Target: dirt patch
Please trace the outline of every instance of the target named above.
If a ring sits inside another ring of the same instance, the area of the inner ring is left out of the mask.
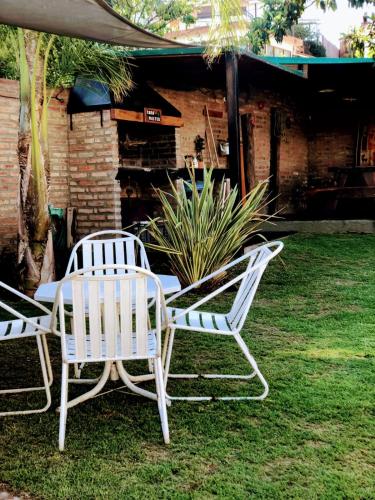
[[[278,457],[272,461],[265,463],[262,467],[262,472],[266,480],[271,481],[274,476],[282,474],[287,470],[293,467],[299,460],[288,457]]]
[[[181,488],[185,491],[194,491],[200,488],[204,483],[208,476],[215,474],[219,468],[218,464],[213,463],[209,462],[210,463],[204,463],[200,465],[199,469],[196,474],[196,479],[188,482]],[[206,499],[207,498],[211,498],[209,495]]]
[[[373,462],[373,458],[370,451],[366,449],[356,449],[351,452],[344,455],[339,460],[353,467],[354,463],[355,464],[363,469],[367,470],[369,473],[373,474],[375,470],[375,465]]]
[[[339,279],[335,281],[335,284],[338,286],[344,286],[353,287],[357,285],[358,285],[358,281],[347,279]]]
[[[313,448],[321,448],[328,445],[327,444],[327,443],[323,441],[317,440],[308,440],[306,441],[305,442],[305,446],[307,446]]]
[[[0,483],[0,500],[36,500],[36,497],[33,497],[28,494],[24,492],[16,492],[9,487],[8,485]]]
[[[166,461],[170,459],[170,451],[167,447],[163,446],[159,446],[147,445],[144,450],[146,457],[146,459],[152,463],[158,463]]]
[[[304,356],[317,359],[348,359],[365,358],[367,353],[362,353],[354,352],[350,350],[337,348],[336,349],[330,348],[324,349],[308,349],[303,352]]]
[[[319,423],[301,421],[297,426],[299,429],[306,430],[316,433],[318,436],[323,437],[328,434],[333,435],[331,434],[339,433],[343,430],[343,426],[338,424],[333,424],[329,422]]]

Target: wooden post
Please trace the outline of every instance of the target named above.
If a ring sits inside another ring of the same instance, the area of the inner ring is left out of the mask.
[[[228,127],[229,149],[229,166],[231,183],[232,187],[239,184],[241,178],[240,173],[240,139],[239,116],[239,100],[238,96],[239,92],[238,85],[238,60],[237,55],[233,52],[228,52],[225,54],[226,74],[226,92],[228,116]]]
[[[254,135],[252,121],[252,116],[249,112],[245,114],[241,115],[242,146],[243,152],[244,171],[245,175],[245,181],[246,191],[249,192],[255,185],[255,172],[254,149]]]
[[[270,142],[270,184],[269,182],[271,201],[268,207],[271,213],[276,211],[277,207],[277,197],[279,193],[279,174],[280,152],[281,126],[282,128],[280,117],[280,110],[276,108],[271,108],[271,119]]]

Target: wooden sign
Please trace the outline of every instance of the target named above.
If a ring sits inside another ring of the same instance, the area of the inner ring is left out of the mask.
[[[147,123],[154,123],[161,124],[162,120],[162,113],[161,109],[151,108],[144,108],[144,122]]]
[[[149,121],[146,122],[145,115],[142,111],[133,111],[122,109],[118,109],[114,108],[110,110],[112,120],[116,120],[136,122],[142,123],[155,123],[166,126],[178,127],[182,127],[184,125],[183,121],[181,117],[177,117],[165,115],[161,115],[161,121],[159,122],[153,121],[149,122]]]

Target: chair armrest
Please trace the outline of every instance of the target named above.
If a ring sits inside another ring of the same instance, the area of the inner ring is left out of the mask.
[[[256,253],[259,248],[251,251],[225,266],[208,276],[179,292],[170,298],[167,302],[167,304],[204,282],[216,275],[221,273],[232,267],[247,258],[250,262],[245,271],[220,287],[213,292],[199,300],[175,316],[174,319],[177,319],[196,309],[202,305],[208,302],[221,293],[243,279],[249,272],[253,272],[262,267],[266,267],[269,261],[281,251],[284,243],[277,241],[262,246],[267,248],[269,252],[265,258],[253,265],[254,259],[251,261],[252,258]],[[276,246],[276,250],[272,251],[269,249]],[[250,263],[251,264],[250,271],[249,269]]]
[[[187,308],[177,315],[173,317],[173,321],[174,320],[186,315],[190,312],[196,309],[202,305],[210,301],[215,297],[223,292],[232,286],[239,281],[242,280],[247,273],[245,272],[239,275],[227,283],[223,285],[207,296],[199,300]]]
[[[174,300],[178,298],[192,290],[198,287],[204,283],[223,273],[232,267],[238,264],[245,259],[250,257],[249,253],[244,255],[224,266],[218,270],[192,284],[180,291],[176,293],[167,299],[166,302],[167,305]]]
[[[261,247],[269,249],[269,254],[266,260],[267,262],[279,253],[282,249],[284,245],[281,241],[274,241],[257,247],[224,266],[218,270],[205,277],[180,291],[170,297],[166,301],[167,305],[176,299],[184,295],[195,288],[217,276],[221,274],[234,266],[247,259],[251,259],[258,252]],[[271,251],[271,248],[276,246],[275,250]],[[257,269],[258,265],[257,263],[253,269]]]
[[[26,301],[38,308],[47,314],[51,314],[51,311],[46,307],[33,299],[13,288],[1,281],[0,282],[0,286],[13,294]]]
[[[36,330],[40,330],[44,332],[45,333],[51,333],[51,329],[43,326],[35,322],[31,319],[18,312],[18,311],[4,303],[4,302],[0,301],[0,307],[2,308],[17,318],[20,319],[25,322],[32,325]],[[49,315],[51,314],[49,311]]]

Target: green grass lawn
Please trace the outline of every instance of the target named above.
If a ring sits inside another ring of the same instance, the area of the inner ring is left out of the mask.
[[[28,491],[32,496],[51,499],[122,498],[243,498],[364,499],[375,498],[374,392],[375,380],[375,236],[308,236],[296,235],[286,239],[282,258],[272,262],[264,277],[244,329],[243,335],[270,385],[270,395],[264,402],[212,402],[200,403],[174,402],[169,409],[171,446],[163,445],[157,407],[153,402],[121,392],[113,392],[78,406],[68,413],[66,452],[59,453],[57,447],[58,417],[54,410],[59,402],[59,343],[55,338],[50,341],[56,378],[53,390],[53,409],[41,415],[0,418],[0,481],[17,491]],[[199,365],[199,369],[246,370],[232,340],[185,333],[176,339],[174,364],[176,370]],[[36,360],[32,342],[0,344],[1,384],[22,380],[21,374],[32,382]],[[191,393],[198,388],[208,394],[230,392],[240,395],[261,389],[256,383],[194,382],[173,381],[170,392]],[[231,299],[229,293],[214,302],[217,309],[226,310]],[[6,407],[19,407],[25,396],[7,399]],[[26,397],[28,404],[43,402],[40,395]],[[70,397],[79,394],[82,388],[72,387]]]

